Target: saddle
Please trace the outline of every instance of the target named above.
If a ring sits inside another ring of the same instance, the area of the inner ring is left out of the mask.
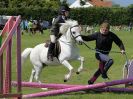
[[[57,59],[61,51],[61,47],[59,42],[58,40],[55,44],[55,47],[52,54],[53,54],[53,57],[57,57]],[[47,48],[49,47],[50,41],[51,40],[47,40],[44,46]]]

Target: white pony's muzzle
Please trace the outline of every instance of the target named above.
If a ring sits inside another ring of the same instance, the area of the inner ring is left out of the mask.
[[[84,42],[82,38],[80,37],[82,36],[78,36],[76,39],[76,40],[78,44],[82,44]]]

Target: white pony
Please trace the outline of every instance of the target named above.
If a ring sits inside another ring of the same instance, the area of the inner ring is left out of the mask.
[[[62,32],[62,35],[59,40],[58,39],[61,49],[61,51],[59,55],[58,54],[58,58],[56,57],[54,57],[53,61],[49,61],[47,58],[47,55],[48,47],[43,46],[47,43],[43,43],[38,45],[33,48],[27,48],[23,51],[21,55],[22,61],[22,63],[25,61],[29,54],[30,56],[30,60],[34,67],[33,67],[30,79],[29,81],[32,82],[34,78],[37,82],[41,83],[39,79],[39,76],[41,72],[42,68],[48,65],[57,65],[61,64],[68,68],[69,71],[68,74],[65,75],[64,82],[66,82],[70,77],[72,73],[73,68],[69,62],[67,61],[70,60],[77,60],[81,61],[80,67],[78,68],[77,73],[78,75],[83,68],[84,57],[81,57],[79,54],[78,49],[76,43],[77,41],[78,43],[83,42],[83,41],[80,35],[81,29],[81,27],[79,26],[77,21],[73,20],[67,20],[66,22],[61,24],[60,31],[61,34]]]

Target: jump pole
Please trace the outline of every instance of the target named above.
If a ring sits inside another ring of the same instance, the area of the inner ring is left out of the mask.
[[[86,85],[75,85],[61,84],[42,84],[44,83],[40,84],[36,82],[22,82],[22,87],[27,87],[38,88],[42,88],[57,89],[62,89],[75,87],[84,86]],[[133,89],[127,88],[117,88],[111,87],[108,87],[104,88],[100,88],[93,91],[104,92],[133,92]],[[12,86],[18,86],[16,81],[12,81]]]
[[[21,85],[22,83],[22,87],[26,87],[39,88],[44,88],[57,89],[61,89],[73,87],[84,86],[86,85],[75,85],[61,84],[46,84],[33,82],[22,82]],[[17,82],[15,81],[13,81],[12,84],[12,86],[17,86]]]
[[[131,78],[129,79],[115,80],[110,82],[96,83],[98,84],[88,85],[75,87],[67,88],[63,89],[55,90],[44,92],[35,93],[31,94],[24,95],[21,97],[25,98],[29,98],[28,99],[30,98],[37,97],[43,97],[57,95],[66,93],[80,91],[87,90],[91,89],[102,88],[115,85],[123,84],[128,83],[132,81],[133,81],[133,78]]]
[[[133,93],[133,89],[129,88],[117,88],[111,87],[107,87],[105,88],[101,88],[96,90],[96,91],[101,92],[124,92]]]

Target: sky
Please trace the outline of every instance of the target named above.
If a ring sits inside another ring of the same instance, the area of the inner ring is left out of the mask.
[[[133,0],[112,0],[114,3],[119,4],[120,4],[120,5],[125,7],[131,5],[129,4],[133,4]],[[69,3],[72,3],[76,0],[68,0]]]

